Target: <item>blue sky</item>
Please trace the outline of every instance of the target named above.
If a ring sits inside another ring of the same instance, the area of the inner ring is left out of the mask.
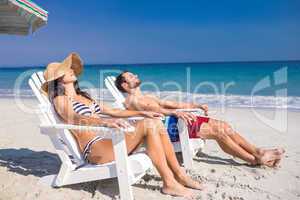
[[[300,0],[294,0],[217,0],[185,0],[165,0],[161,1],[151,0],[111,0],[107,1],[99,0],[34,0],[38,4],[49,11],[49,21],[47,26],[37,31],[34,35],[25,37],[0,35],[0,66],[26,66],[43,65],[49,62],[62,59],[70,52],[76,51],[81,55],[85,62],[90,64],[131,63],[176,62],[238,61],[253,60],[293,60],[300,59]]]

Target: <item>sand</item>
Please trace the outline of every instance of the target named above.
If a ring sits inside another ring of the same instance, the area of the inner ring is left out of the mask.
[[[276,127],[277,122],[267,125],[255,115],[251,109],[241,109],[227,108],[222,112],[215,112],[213,116],[230,122],[233,127],[253,143],[261,147],[273,147],[278,146],[283,147],[287,151],[278,169],[273,169],[262,167],[251,167],[246,165],[241,161],[223,153],[214,141],[208,141],[205,149],[194,157],[194,170],[190,171],[193,177],[203,181],[207,187],[205,191],[197,193],[197,199],[280,199],[289,200],[300,199],[300,157],[299,132],[300,112],[288,112],[287,130],[280,132],[269,126]],[[53,200],[60,199],[118,199],[118,190],[117,179],[111,179],[103,181],[97,181],[58,188],[54,188],[38,183],[42,176],[58,173],[60,161],[47,136],[41,135],[38,128],[39,120],[34,113],[26,113],[19,107],[13,99],[0,99],[0,200],[18,199],[27,200],[40,199],[44,200],[49,199]],[[175,198],[160,193],[161,180],[156,171],[150,171],[143,179],[133,186],[135,199],[173,199]],[[35,109],[37,101],[33,99],[25,99],[21,101],[29,108]],[[260,115],[271,118],[275,110],[257,110]]]

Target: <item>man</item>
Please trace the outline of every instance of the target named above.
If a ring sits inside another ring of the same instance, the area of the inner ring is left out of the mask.
[[[172,101],[162,100],[152,95],[143,95],[140,88],[141,81],[136,74],[126,71],[117,76],[115,84],[117,88],[122,92],[128,94],[125,103],[125,107],[130,110],[136,110],[153,111],[169,116],[174,116],[183,119],[188,125],[190,137],[196,137],[204,139],[211,139],[216,141],[224,152],[241,159],[252,165],[265,165],[271,167],[277,166],[281,159],[284,152],[284,150],[280,148],[274,149],[266,149],[258,148],[242,137],[239,133],[232,129],[230,125],[226,122],[214,119],[208,117],[208,106],[204,104],[187,103]],[[191,108],[198,108],[203,110],[206,116],[196,116],[188,112],[181,112],[176,109],[189,109]]]

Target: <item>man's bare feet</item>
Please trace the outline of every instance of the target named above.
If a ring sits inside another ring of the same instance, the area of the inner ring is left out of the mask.
[[[257,160],[258,164],[263,165],[270,167],[274,167],[276,162],[281,159],[281,155],[280,152],[275,152],[272,150],[259,150],[259,154],[260,154],[259,158],[257,158]]]
[[[162,189],[162,193],[173,196],[184,197],[187,199],[193,199],[194,195],[193,191],[185,187],[176,181],[175,182],[175,179],[173,183],[165,184],[164,185]]]
[[[286,151],[282,148],[277,148],[273,150],[281,155],[283,155],[285,152]]]
[[[278,155],[280,155],[280,159],[276,159],[273,164],[275,168],[276,167],[279,167],[279,165],[282,159],[282,157],[285,152],[286,151],[282,148],[275,148],[277,149],[273,149],[273,152]]]

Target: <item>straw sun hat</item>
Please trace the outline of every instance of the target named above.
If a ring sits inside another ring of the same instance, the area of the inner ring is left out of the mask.
[[[42,85],[41,89],[46,93],[48,93],[48,86],[49,82],[55,80],[64,76],[67,70],[71,68],[73,69],[76,76],[80,75],[80,74],[82,71],[83,67],[83,63],[80,57],[77,53],[71,53],[70,55],[61,62],[54,62],[49,64],[44,72],[45,83]]]

